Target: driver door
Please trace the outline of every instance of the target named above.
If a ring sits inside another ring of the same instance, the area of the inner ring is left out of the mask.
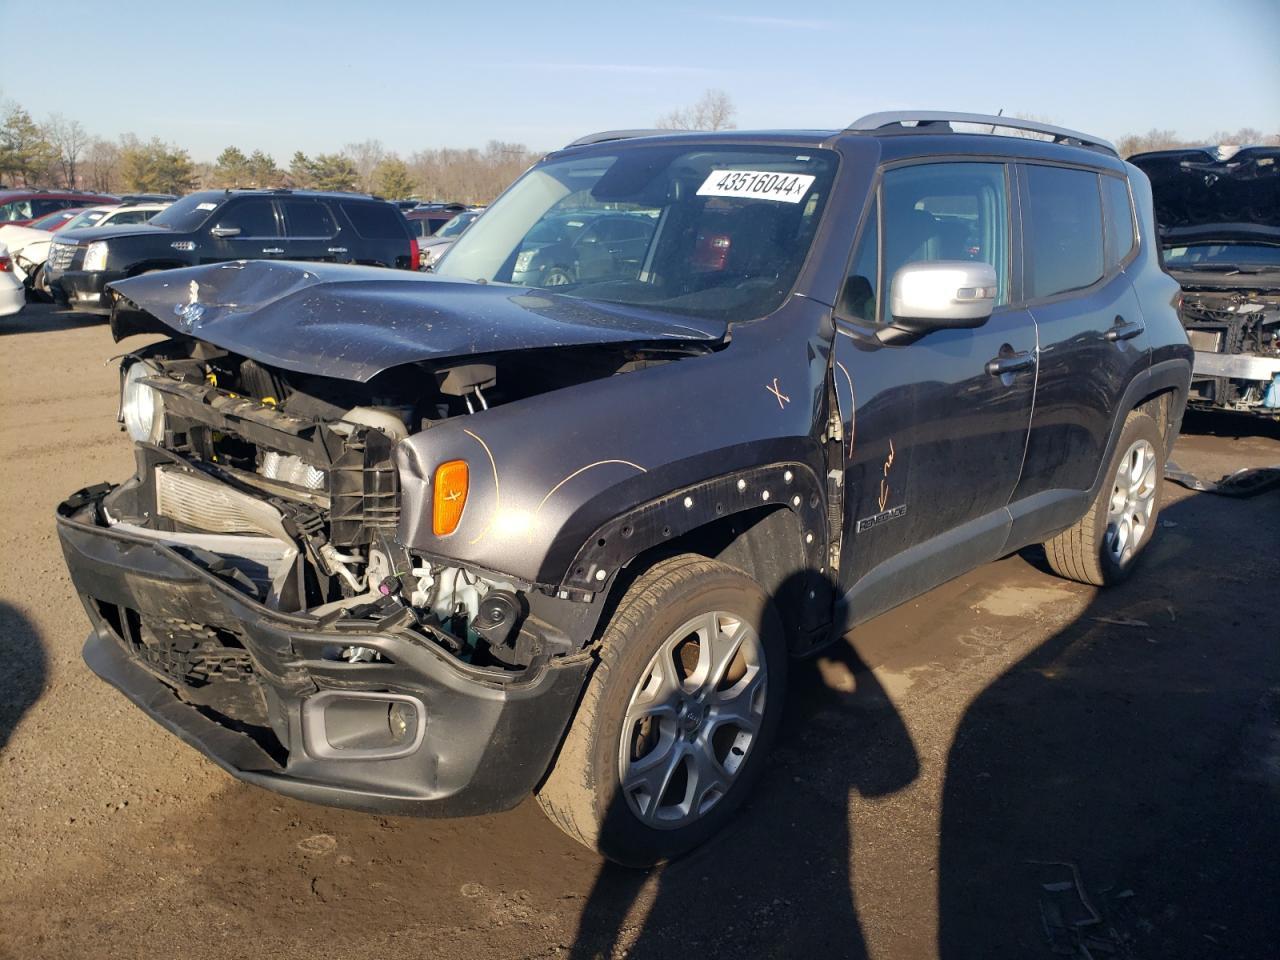
[[[929,161],[886,169],[857,248],[836,318],[835,381],[846,441],[845,518],[841,579],[852,616],[860,622],[999,554],[1009,530],[1007,503],[1018,482],[1029,431],[1036,374],[1036,325],[1027,310],[1017,305],[1014,194],[1007,164]],[[890,323],[888,290],[896,269],[908,263],[934,260],[982,260],[995,266],[999,290],[993,315],[976,329],[937,329],[910,343],[887,343],[877,335]]]
[[[215,221],[210,228],[210,256],[201,259],[206,262],[213,262],[246,259],[269,259],[282,257],[285,253],[275,202],[268,197],[255,196],[234,199],[216,214]],[[219,229],[239,231],[233,235],[219,236]]]

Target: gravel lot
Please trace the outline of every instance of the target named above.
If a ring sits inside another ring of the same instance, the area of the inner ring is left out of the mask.
[[[594,957],[1041,957],[1084,944],[1093,956],[1274,958],[1280,948],[1280,608],[1280,490],[1239,501],[1166,486],[1160,533],[1135,579],[1107,593],[1055,579],[1031,557],[1011,556],[958,579],[854,632],[826,660],[797,664],[782,741],[753,804],[722,837],[687,859],[649,875],[607,867],[552,828],[532,802],[504,815],[452,822],[378,818],[292,802],[239,784],[161,730],[85,669],[78,654],[88,626],[65,573],[52,522],[54,505],[76,488],[131,472],[130,446],[114,425],[117,348],[102,323],[36,305],[0,324],[0,541],[6,544],[0,600],[0,957]],[[1280,429],[1247,421],[1200,418],[1190,422],[1175,456],[1183,467],[1212,479],[1239,467],[1280,464]]]

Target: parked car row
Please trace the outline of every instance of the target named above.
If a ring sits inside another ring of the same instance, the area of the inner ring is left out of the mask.
[[[65,237],[78,237],[77,230],[93,227],[119,227],[144,223],[168,206],[167,202],[123,203],[92,207],[85,209],[72,208],[49,215],[26,226],[7,225],[0,228],[0,240],[7,245],[13,260],[14,273],[28,290],[40,297],[47,298],[49,294],[47,263],[50,247],[55,235],[63,231]]]

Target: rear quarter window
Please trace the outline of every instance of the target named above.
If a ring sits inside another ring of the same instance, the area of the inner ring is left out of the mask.
[[[343,202],[341,206],[356,232],[363,238],[381,240],[406,240],[412,236],[401,213],[392,204],[379,202]]]
[[[1102,176],[1104,207],[1106,219],[1106,263],[1108,272],[1118,267],[1129,255],[1136,243],[1133,211],[1127,181],[1118,177]]]

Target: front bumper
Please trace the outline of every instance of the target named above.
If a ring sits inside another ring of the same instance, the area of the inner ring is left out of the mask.
[[[1225,377],[1235,379],[1269,382],[1280,373],[1280,357],[1269,357],[1247,353],[1229,354],[1201,351],[1196,351],[1194,356],[1193,375],[1198,376]]]
[[[78,494],[59,507],[58,532],[71,575],[93,627],[83,653],[88,666],[162,725],[239,779],[298,799],[386,814],[464,816],[512,808],[531,793],[550,766],[592,661],[587,653],[554,660],[515,676],[468,667],[425,639],[346,621],[328,622],[269,609],[164,544],[98,524],[96,517],[105,488]],[[316,728],[317,704],[381,697],[419,704],[421,735],[396,755],[372,757],[333,744]],[[197,688],[157,666],[153,647],[144,648],[138,638],[188,633],[203,630],[243,649],[242,664],[222,678]],[[324,657],[324,651],[348,645],[368,646],[391,661],[352,663]],[[263,706],[261,717],[242,713],[236,705],[251,701]],[[233,685],[226,694],[211,696],[215,683]]]
[[[65,270],[61,271],[50,271],[49,278],[50,293],[58,304],[73,310],[104,315],[111,313],[111,293],[105,289],[107,284],[124,278],[122,271],[101,271]]]

